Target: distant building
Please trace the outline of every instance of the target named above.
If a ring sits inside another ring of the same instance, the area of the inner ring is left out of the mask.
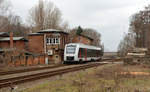
[[[71,40],[72,43],[81,43],[89,45],[92,45],[93,39],[89,37],[82,34],[78,35],[77,34],[73,36]]]
[[[64,32],[60,30],[52,29],[48,29],[46,30],[42,30],[36,33],[32,33],[28,35],[28,41],[29,39],[28,46],[28,50],[33,53],[37,53],[44,54],[48,56],[48,63],[61,63],[59,62],[63,61],[63,56],[65,45],[66,44],[69,42],[68,37],[68,33]]]

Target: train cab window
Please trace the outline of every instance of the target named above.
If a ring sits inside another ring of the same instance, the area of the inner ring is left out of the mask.
[[[69,45],[71,46],[67,46],[66,51],[67,54],[74,54],[76,49],[76,46],[74,45]]]

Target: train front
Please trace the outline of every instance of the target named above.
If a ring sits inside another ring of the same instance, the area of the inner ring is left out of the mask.
[[[64,57],[64,62],[70,62],[77,61],[78,57],[77,59],[78,55],[77,57],[78,53],[77,55],[78,52],[78,48],[76,47],[79,47],[75,44],[68,44],[65,46]]]

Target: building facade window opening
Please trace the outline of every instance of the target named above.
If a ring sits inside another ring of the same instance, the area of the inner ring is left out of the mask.
[[[47,41],[47,45],[56,44],[60,44],[60,38],[47,38],[46,43]]]
[[[47,44],[49,44],[49,38],[47,38],[46,41]]]
[[[54,37],[53,39],[53,44],[57,43],[56,42],[56,39]]]
[[[60,39],[58,38],[56,38],[56,44],[59,44],[60,43]]]
[[[50,40],[46,39],[46,43],[48,43],[48,41]]]
[[[49,43],[52,44],[52,40],[53,39],[49,38]]]

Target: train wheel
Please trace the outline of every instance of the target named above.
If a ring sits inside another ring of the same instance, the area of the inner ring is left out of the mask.
[[[101,59],[100,57],[99,62],[102,62],[102,58]]]
[[[82,59],[79,59],[79,63],[82,63],[83,62]]]

